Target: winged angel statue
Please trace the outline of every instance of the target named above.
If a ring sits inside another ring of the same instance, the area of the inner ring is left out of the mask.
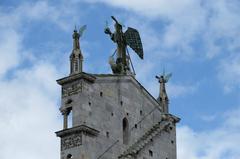
[[[115,22],[115,31],[113,34],[108,26],[106,26],[104,32],[109,35],[114,43],[116,43],[117,47],[115,54],[117,51],[117,57],[115,62],[114,58],[114,54],[111,56],[110,57],[109,62],[111,66],[112,70],[114,74],[126,74],[130,69],[129,64],[130,56],[126,54],[127,48],[127,46],[130,46],[138,55],[142,60],[143,58],[143,49],[141,39],[139,33],[136,29],[129,27],[128,28],[124,34],[122,31],[123,25],[119,23],[115,17],[111,16],[111,17]]]
[[[165,70],[162,75],[160,77],[158,76],[155,77],[159,80],[159,83],[167,83],[172,76],[172,73],[170,73],[166,75],[165,74]]]
[[[74,41],[74,49],[80,49],[79,40],[82,36],[87,27],[87,25],[83,25],[82,28],[81,26],[78,33],[76,28],[75,26],[73,37]]]

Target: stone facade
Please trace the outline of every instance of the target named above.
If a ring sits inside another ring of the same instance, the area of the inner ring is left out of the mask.
[[[164,112],[160,103],[131,75],[94,74],[81,73],[71,75],[57,81],[61,85],[62,89],[61,107],[60,109],[64,117],[64,129],[55,133],[61,138],[61,159],[66,159],[70,158],[77,159],[160,159],[176,159],[176,124],[180,119],[168,113]],[[72,121],[72,126],[68,127],[68,121]],[[70,119],[69,113],[72,113],[72,119]]]

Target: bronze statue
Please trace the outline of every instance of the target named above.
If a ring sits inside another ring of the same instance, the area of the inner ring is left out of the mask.
[[[114,42],[117,44],[117,48],[116,53],[117,51],[117,57],[116,62],[115,62],[113,57],[110,57],[109,63],[110,63],[112,70],[114,74],[126,74],[130,69],[129,64],[130,56],[126,54],[127,46],[128,45],[138,54],[141,59],[143,59],[143,50],[141,41],[140,36],[137,30],[133,28],[128,27],[127,31],[124,34],[122,29],[123,27],[123,25],[118,22],[115,17],[111,16],[111,17],[115,22],[115,31],[113,34],[108,26],[107,25],[104,32],[107,34],[109,34],[113,42]]]
[[[78,33],[75,25],[75,27],[73,35],[74,42],[73,45],[73,49],[80,49],[79,41],[80,37],[82,37],[84,31],[85,31],[87,27],[88,26],[84,25],[79,29],[79,31]]]

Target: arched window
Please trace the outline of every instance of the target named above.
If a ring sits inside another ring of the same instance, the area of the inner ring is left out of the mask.
[[[69,124],[71,128],[72,127],[72,107],[68,107],[67,109],[62,110],[62,112],[64,119],[63,125],[63,129],[67,129],[69,126]],[[70,118],[71,120],[67,120]]]
[[[129,124],[127,118],[124,118],[122,122],[123,134],[123,144],[128,144],[129,140],[129,134],[130,136],[129,129]]]

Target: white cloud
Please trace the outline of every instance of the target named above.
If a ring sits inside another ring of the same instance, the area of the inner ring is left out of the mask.
[[[25,25],[30,22],[33,21],[39,21],[53,23],[57,25],[60,28],[65,31],[67,31],[73,27],[73,26],[72,22],[76,22],[79,18],[76,13],[78,12],[74,9],[70,8],[74,6],[69,5],[65,4],[68,2],[62,2],[57,4],[59,5],[53,5],[49,3],[51,2],[45,1],[38,1],[34,2],[26,2],[22,3],[14,8],[9,7],[4,10],[0,10],[0,18],[1,22],[0,27],[7,28],[11,28],[18,29],[22,26],[26,27]]]
[[[60,92],[55,81],[60,72],[59,70],[57,71],[54,65],[36,58],[33,53],[29,52],[23,45],[21,41],[25,38],[23,33],[19,31],[26,21],[37,20],[47,20],[52,21],[64,29],[66,21],[61,19],[60,13],[62,11],[50,6],[47,2],[41,1],[34,3],[25,3],[20,5],[14,9],[8,8],[4,10],[0,10],[0,35],[1,33],[0,42],[0,97],[0,110],[2,114],[0,117],[0,137],[0,147],[1,151],[0,158],[2,159],[13,158],[26,159],[59,158],[59,141],[53,132],[60,130],[61,121],[58,117],[59,115],[57,102],[59,102]],[[28,67],[24,66],[24,62],[28,61],[30,64]],[[10,76],[5,73],[11,72]]]
[[[200,117],[203,121],[207,122],[211,122],[217,119],[217,114],[213,114],[209,115],[203,115]]]
[[[239,28],[240,26],[239,1],[235,0],[227,1],[228,0],[208,1],[194,0],[196,1],[188,0],[179,1],[177,0],[170,1],[162,0],[154,0],[142,1],[134,0],[130,1],[124,0],[88,0],[89,3],[104,3],[115,7],[119,7],[134,12],[138,15],[142,15],[155,20],[161,20],[161,23],[165,25],[163,35],[154,35],[156,36],[149,35],[151,38],[146,39],[157,39],[158,45],[154,46],[153,50],[160,50],[157,52],[180,52],[175,55],[186,58],[194,56],[212,58],[222,53],[222,49],[226,49],[231,52],[240,46],[239,42],[240,40],[239,36],[235,36],[240,34]],[[140,20],[138,26],[146,25],[147,21]],[[147,31],[152,28],[149,22],[149,26],[143,31]],[[199,51],[197,45],[202,45],[203,50]],[[155,28],[152,32],[159,33],[159,27],[157,31]],[[226,41],[223,44],[218,42],[222,40]]]
[[[3,113],[0,117],[0,130],[1,128],[0,137],[1,135],[0,142],[2,143],[0,146],[1,151],[0,158],[3,159],[11,158],[28,159],[57,158],[59,155],[59,142],[54,132],[59,130],[61,120],[58,119],[58,107],[57,103],[59,95],[59,91],[55,82],[57,75],[56,69],[50,64],[44,63],[40,63],[30,68],[16,71],[13,78],[8,81],[1,80],[0,83],[1,90],[0,91],[0,104],[1,102],[0,111]]]
[[[224,123],[224,126],[227,127],[236,128],[240,128],[239,116],[240,114],[240,107],[234,110],[229,111],[224,114],[225,119],[226,119]]]
[[[239,90],[240,86],[240,56],[238,55],[234,55],[236,56],[232,56],[221,61],[221,62],[218,68],[218,77],[219,79],[222,83],[224,87],[225,92],[228,93],[232,91],[233,90]]]
[[[38,1],[34,3],[33,2],[25,3],[21,4],[15,8],[6,8],[0,10],[0,35],[1,33],[0,42],[0,77],[3,77],[4,74],[15,67],[18,66],[19,62],[25,58],[31,55],[25,50],[23,50],[22,42],[24,39],[24,33],[20,31],[22,27],[27,27],[26,23],[29,23],[29,21],[42,21],[46,22],[46,21],[54,23],[64,30],[69,30],[69,28],[72,28],[72,24],[69,21],[69,17],[73,17],[71,20],[77,19],[77,17],[74,10],[69,10],[66,5],[62,4],[58,6],[59,7],[50,5],[47,1]],[[24,52],[28,54],[23,54]]]
[[[41,20],[46,22],[47,21],[54,23],[60,27],[62,29],[66,31],[73,27],[69,20],[69,17],[71,17],[71,21],[73,21],[77,19],[75,10],[68,8],[69,6],[64,3],[65,2],[60,3],[57,5],[53,5],[51,4],[47,1],[37,1],[33,3],[25,3],[18,7],[13,14],[17,15],[23,18],[27,18],[29,20],[36,20],[40,21]]]
[[[11,69],[19,64],[20,56],[19,52],[21,48],[20,44],[21,42],[21,38],[19,34],[13,30],[12,29],[8,29],[6,30],[0,30],[1,37],[0,38],[0,79],[4,73],[5,74],[9,69]],[[1,26],[0,28],[1,29]]]
[[[236,112],[234,116],[229,112],[228,115],[223,115],[226,121],[218,127],[207,131],[203,131],[197,132],[193,130],[187,126],[180,126],[177,130],[178,159],[182,159],[234,159],[238,159],[240,155],[240,150],[239,146],[240,138],[240,127],[238,118],[240,114],[240,111],[233,110],[232,112]]]
[[[101,2],[109,4],[116,7],[120,7],[125,8],[129,10],[133,10],[139,13],[139,14],[143,14],[149,16],[163,16],[161,15],[175,16],[184,11],[185,11],[185,7],[191,7],[196,4],[199,3],[200,3],[200,1],[192,2],[194,1],[188,0],[184,0],[180,2],[181,1],[175,0],[171,1],[171,3],[167,2],[169,1],[159,0],[152,0],[148,1],[144,0],[142,1],[134,0],[130,1],[126,0],[113,0],[115,1],[109,0],[88,0],[86,1],[91,3],[96,2]]]
[[[169,83],[167,87],[167,90],[169,94],[170,98],[182,97],[182,96],[194,94],[193,93],[198,89],[199,85],[200,84],[179,84]]]

